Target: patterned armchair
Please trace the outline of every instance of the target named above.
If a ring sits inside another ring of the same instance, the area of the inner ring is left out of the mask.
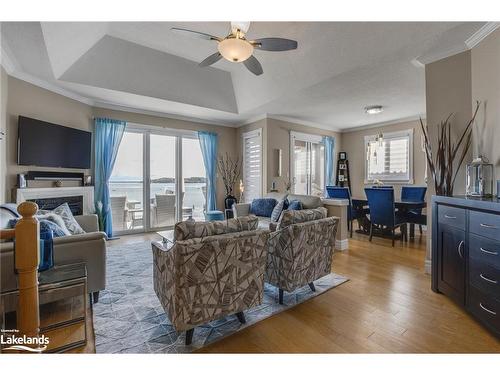
[[[327,210],[322,207],[317,209],[294,211],[284,211],[276,230],[271,235],[269,241],[267,264],[265,280],[269,283],[279,288],[279,303],[283,305],[283,291],[291,292],[298,288],[308,284],[313,292],[315,290],[314,281],[330,273],[336,234],[339,218],[335,217],[327,217]]]
[[[195,326],[235,313],[241,323],[245,323],[244,310],[262,303],[269,230],[257,230],[258,220],[255,215],[221,222],[182,222],[175,225],[175,243],[169,248],[165,248],[163,243],[152,243],[154,263],[153,267],[154,289],[165,311],[177,331],[186,331],[186,345],[191,344]]]

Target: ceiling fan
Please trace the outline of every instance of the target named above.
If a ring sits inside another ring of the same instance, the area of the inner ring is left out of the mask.
[[[229,35],[223,38],[196,31],[173,27],[171,31],[181,34],[205,40],[214,41],[218,42],[218,52],[211,55],[198,64],[202,67],[209,66],[217,62],[223,57],[227,60],[236,63],[243,62],[247,69],[256,75],[261,75],[263,71],[261,64],[253,55],[254,49],[266,51],[283,51],[292,50],[297,48],[297,41],[281,38],[271,37],[252,40],[248,40],[245,36],[250,26],[250,22],[231,22],[231,29]]]

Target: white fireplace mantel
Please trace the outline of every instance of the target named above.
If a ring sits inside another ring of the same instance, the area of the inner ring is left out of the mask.
[[[94,198],[94,186],[80,186],[78,187],[62,187],[40,188],[21,188],[16,190],[16,203],[19,204],[25,201],[34,199],[55,198],[75,196],[83,196],[83,214],[88,214],[95,213]]]

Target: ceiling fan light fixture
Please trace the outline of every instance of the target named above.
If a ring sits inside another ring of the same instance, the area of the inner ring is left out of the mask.
[[[226,38],[218,43],[218,49],[221,55],[227,60],[233,62],[242,62],[248,59],[253,53],[254,46],[247,41],[243,39],[237,38]]]
[[[375,114],[379,114],[379,113],[383,112],[383,106],[379,105],[371,105],[373,106],[368,106],[364,108],[365,112],[366,113],[371,115]]]

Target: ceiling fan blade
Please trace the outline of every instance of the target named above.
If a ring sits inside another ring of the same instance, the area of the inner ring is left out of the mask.
[[[184,29],[174,27],[170,30],[180,35],[189,36],[187,37],[192,37],[205,40],[212,40],[221,41],[221,38],[208,34],[200,32],[187,29]]]
[[[284,51],[296,49],[298,45],[297,41],[281,38],[262,38],[251,41],[255,48],[267,51]]]
[[[222,57],[222,55],[218,52],[215,53],[209,56],[201,62],[199,64],[200,67],[204,67],[209,66],[215,63],[221,59]]]
[[[257,76],[262,74],[263,70],[261,65],[259,61],[252,55],[247,60],[243,61],[243,63],[247,68],[250,71]]]
[[[243,32],[245,34],[247,33],[250,26],[250,22],[244,21],[232,21],[231,24],[231,29],[233,32],[237,30],[239,30]]]

